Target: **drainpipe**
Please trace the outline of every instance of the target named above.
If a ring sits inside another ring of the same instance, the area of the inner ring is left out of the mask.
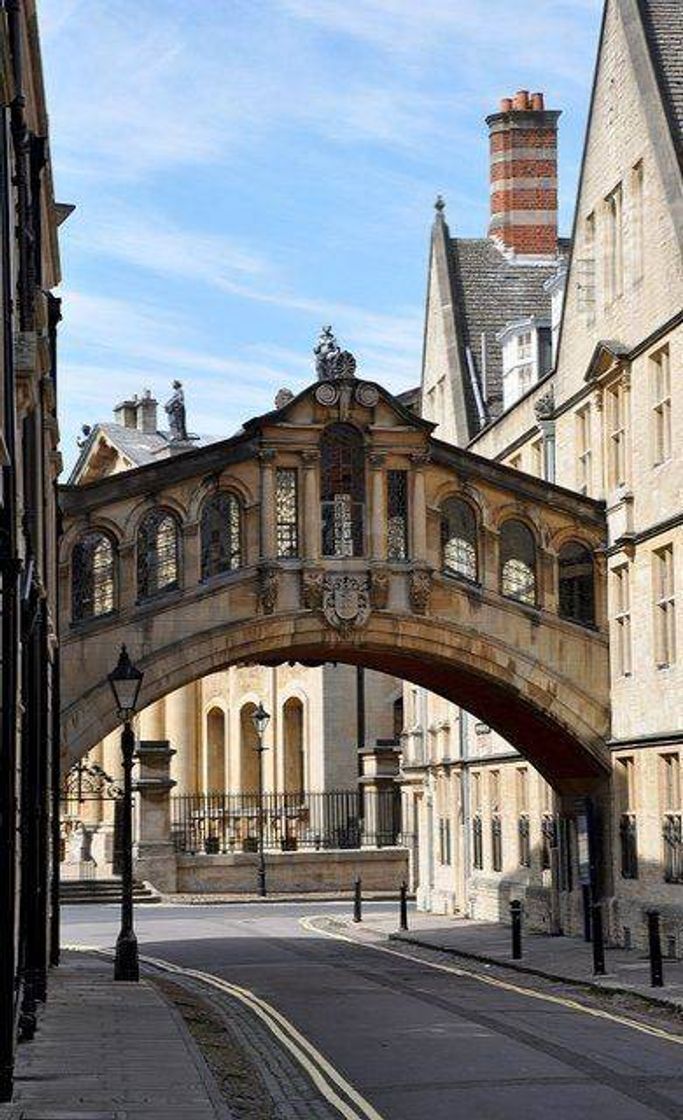
[[[469,888],[472,870],[471,841],[471,802],[470,771],[469,767],[467,713],[464,709],[459,708],[459,744],[462,767],[462,803],[463,825],[463,871],[466,912],[470,917]]]

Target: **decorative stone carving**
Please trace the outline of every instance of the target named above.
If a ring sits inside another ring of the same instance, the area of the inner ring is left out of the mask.
[[[388,570],[378,568],[371,571],[370,594],[372,607],[379,610],[386,609],[388,603],[390,578]]]
[[[431,594],[432,584],[431,571],[423,569],[418,569],[411,572],[410,589],[410,601],[413,611],[418,614],[425,614],[428,608]]]
[[[305,609],[312,610],[322,609],[323,594],[325,575],[324,571],[320,569],[303,570],[302,577],[302,602]]]
[[[279,587],[279,572],[277,567],[272,564],[261,564],[258,570],[258,593],[259,603],[264,614],[272,614],[277,603]]]
[[[344,379],[349,379],[355,377],[356,362],[355,357],[349,352],[340,350],[330,325],[322,328],[321,334],[314,350],[316,362],[316,372],[319,380],[324,381]]]
[[[274,400],[275,407],[278,411],[286,406],[290,401],[294,399],[294,393],[289,389],[283,386],[277,393]]]
[[[369,578],[365,575],[334,574],[326,576],[324,580],[322,604],[323,613],[327,623],[345,636],[354,630],[362,628],[368,621],[371,609]]]
[[[430,454],[428,450],[420,450],[411,453],[410,458],[412,463],[417,470],[425,468],[429,465],[431,458]]]
[[[186,422],[186,411],[182,383],[178,380],[173,380],[173,394],[165,406],[165,411],[168,417],[171,441],[188,441],[188,436]]]
[[[551,419],[554,414],[555,405],[554,396],[554,390],[552,385],[547,392],[534,403],[534,411],[538,421]]]
[[[339,390],[332,382],[326,381],[318,385],[315,391],[315,398],[318,403],[325,407],[331,407],[335,405],[339,398]]]
[[[377,404],[379,400],[379,393],[377,389],[374,385],[367,383],[360,383],[355,390],[355,398],[357,403],[362,406],[368,408],[374,408]]]

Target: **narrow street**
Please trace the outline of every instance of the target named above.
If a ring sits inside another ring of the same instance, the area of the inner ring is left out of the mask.
[[[451,1120],[456,1116],[506,1120],[553,1116],[554,1120],[600,1115],[603,1120],[644,1120],[655,1117],[679,1117],[683,1111],[682,1036],[654,1035],[606,1017],[598,1018],[567,1005],[461,975],[395,954],[326,937],[300,924],[305,917],[348,914],[348,903],[291,904],[214,906],[156,906],[138,909],[136,921],[141,954],[207,973],[248,990],[285,1016],[386,1120]],[[64,907],[62,938],[63,944],[113,947],[119,923],[116,906]],[[369,904],[368,912],[386,909],[389,904]],[[519,986],[532,986],[527,977]]]

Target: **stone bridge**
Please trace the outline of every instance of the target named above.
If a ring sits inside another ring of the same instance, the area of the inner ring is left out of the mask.
[[[272,412],[248,421],[236,436],[200,449],[183,449],[149,465],[60,491],[64,528],[60,558],[63,650],[62,695],[64,766],[88,750],[118,724],[107,680],[123,642],[144,672],[142,706],[197,678],[237,663],[346,662],[384,671],[424,686],[465,707],[506,737],[561,791],[586,792],[608,774],[608,663],[603,560],[605,518],[602,504],[438,441],[431,424],[415,416],[379,385],[347,375],[316,383]]]

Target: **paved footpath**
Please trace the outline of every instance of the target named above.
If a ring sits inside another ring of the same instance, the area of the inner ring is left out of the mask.
[[[683,961],[663,959],[664,987],[654,989],[650,985],[650,965],[646,954],[640,951],[607,948],[605,953],[607,974],[603,977],[593,977],[592,945],[578,938],[523,933],[523,960],[511,960],[511,932],[509,927],[462,918],[416,913],[410,916],[410,930],[406,933],[396,933],[396,917],[392,915],[370,915],[358,926],[349,925],[350,930],[359,932],[360,936],[373,933],[430,948],[438,949],[482,962],[500,965],[562,981],[587,983],[603,989],[624,991],[667,1003],[683,1009]]]
[[[0,1106],[0,1120],[200,1120],[229,1120],[232,1114],[223,1103],[211,1074],[177,1012],[145,980],[137,984],[112,981],[113,963],[90,955],[64,953],[62,966],[50,974],[49,1000],[42,1014],[35,1040],[18,1047],[14,1098],[12,1104]]]

